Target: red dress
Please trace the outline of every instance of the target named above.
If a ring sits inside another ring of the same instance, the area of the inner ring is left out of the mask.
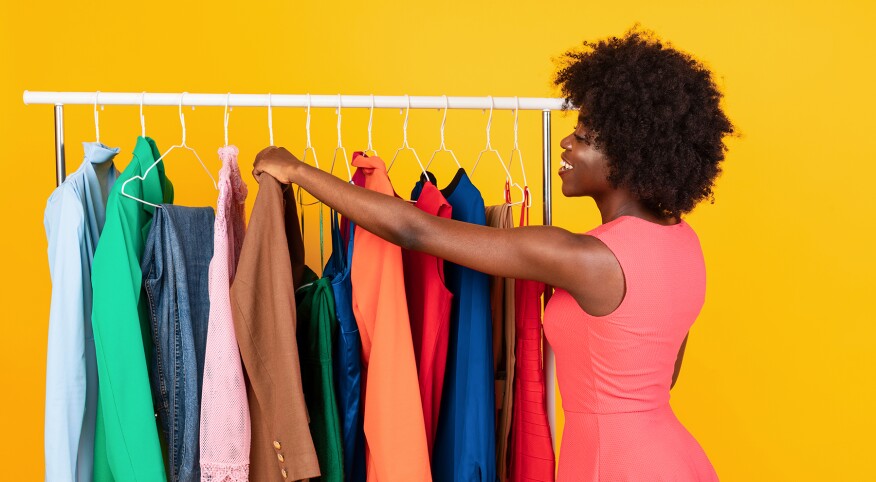
[[[527,280],[515,280],[516,361],[514,383],[514,397],[510,449],[511,453],[508,480],[514,482],[532,481],[551,482],[555,481],[555,457],[547,412],[545,376],[542,360],[542,343],[541,298],[545,290],[544,283]],[[526,212],[525,199],[521,214],[521,225],[524,225]]]
[[[406,293],[415,355],[417,364],[428,448],[431,457],[437,426],[446,366],[452,293],[445,286],[444,279],[443,260],[422,252],[403,250],[403,259]],[[438,189],[432,183],[426,182],[416,202],[416,207],[428,214],[450,219],[452,209]]]

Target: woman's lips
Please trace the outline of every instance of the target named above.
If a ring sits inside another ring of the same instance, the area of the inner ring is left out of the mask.
[[[559,175],[562,175],[574,169],[574,166],[566,160],[564,156],[561,156],[561,165],[558,172]]]

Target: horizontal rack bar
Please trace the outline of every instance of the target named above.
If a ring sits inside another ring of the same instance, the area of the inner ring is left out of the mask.
[[[288,107],[339,108],[339,95],[275,94],[170,93],[102,92],[70,92],[24,91],[23,100],[25,104],[84,105],[134,105],[155,106],[200,106],[260,107]],[[544,111],[565,110],[563,98],[513,97],[471,97],[447,96],[446,106],[451,109],[487,109],[506,110],[539,110]],[[440,109],[445,107],[444,96],[394,96],[340,95],[340,108],[391,108]]]

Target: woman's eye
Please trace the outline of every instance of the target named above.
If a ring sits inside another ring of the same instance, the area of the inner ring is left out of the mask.
[[[585,137],[579,136],[578,134],[574,134],[575,139],[580,142],[590,143],[589,142],[589,140]]]

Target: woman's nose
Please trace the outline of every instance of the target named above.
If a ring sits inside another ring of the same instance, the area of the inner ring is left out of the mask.
[[[560,141],[560,147],[565,150],[570,150],[571,148],[571,135],[568,135]]]

